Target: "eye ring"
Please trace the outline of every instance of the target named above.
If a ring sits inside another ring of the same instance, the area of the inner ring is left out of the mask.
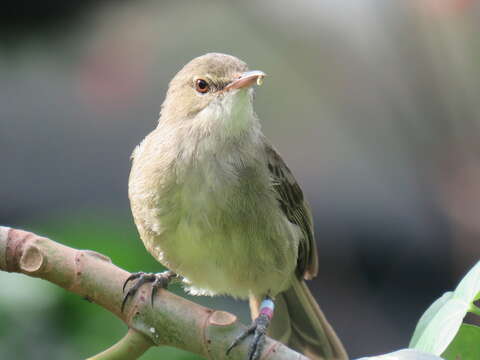
[[[207,81],[203,79],[197,79],[195,82],[195,88],[197,92],[201,93],[205,93],[209,91],[210,87]]]

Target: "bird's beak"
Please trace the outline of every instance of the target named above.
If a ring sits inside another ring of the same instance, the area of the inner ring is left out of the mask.
[[[249,87],[255,84],[260,85],[263,83],[263,78],[267,75],[261,71],[256,70],[254,71],[249,71],[244,73],[240,75],[240,77],[236,79],[229,84],[224,88],[224,91],[229,91],[235,89],[239,89]]]

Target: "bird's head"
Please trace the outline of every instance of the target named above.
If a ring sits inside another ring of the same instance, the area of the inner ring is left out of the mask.
[[[248,67],[244,62],[233,56],[217,53],[210,53],[194,59],[184,66],[175,76],[170,83],[166,98],[162,106],[162,116],[166,121],[181,122],[210,120],[236,118],[244,115],[253,114],[252,105],[252,96],[253,92],[252,85],[261,83],[266,73],[259,71],[248,71]]]

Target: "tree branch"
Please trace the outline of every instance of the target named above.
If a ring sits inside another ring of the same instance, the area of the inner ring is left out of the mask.
[[[152,307],[150,300],[150,286],[143,286],[135,297],[129,300],[123,314],[120,309],[123,298],[122,285],[130,273],[112,264],[108,257],[90,250],[79,250],[68,247],[30,232],[0,226],[0,270],[21,273],[50,281],[99,305],[111,312],[127,324],[130,329],[126,336],[110,348],[91,358],[95,360],[114,359],[136,359],[151,346],[167,345],[183,349],[211,359],[226,359],[225,351],[238,334],[246,327],[239,323],[234,315],[223,311],[217,311],[203,307],[165,290],[159,290]],[[280,343],[267,338],[261,359],[282,360],[293,359],[308,360],[304,357]],[[245,360],[247,357],[248,341],[241,344],[231,352],[228,358],[234,360]]]
[[[129,329],[126,335],[118,342],[110,347],[101,353],[89,358],[88,360],[124,360],[135,359],[139,357],[147,350],[152,346],[152,342],[143,335],[133,329]]]

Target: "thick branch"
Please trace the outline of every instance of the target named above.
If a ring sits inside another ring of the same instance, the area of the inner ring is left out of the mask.
[[[127,347],[135,347],[139,356],[151,345],[167,345],[183,349],[211,359],[224,359],[227,347],[245,327],[237,321],[236,317],[230,313],[208,309],[164,290],[158,291],[153,307],[150,302],[150,286],[143,286],[133,300],[128,301],[124,314],[119,310],[123,297],[122,286],[129,273],[112,264],[110,259],[103,255],[89,250],[77,250],[29,232],[0,226],[0,270],[23,273],[30,276],[42,278],[90,300],[113,313],[128,325],[131,329],[124,339],[105,352],[113,353]],[[267,339],[261,359],[278,360],[295,359],[308,360],[304,356],[271,339]],[[230,353],[229,359],[243,360],[247,358],[248,341],[241,344]]]

